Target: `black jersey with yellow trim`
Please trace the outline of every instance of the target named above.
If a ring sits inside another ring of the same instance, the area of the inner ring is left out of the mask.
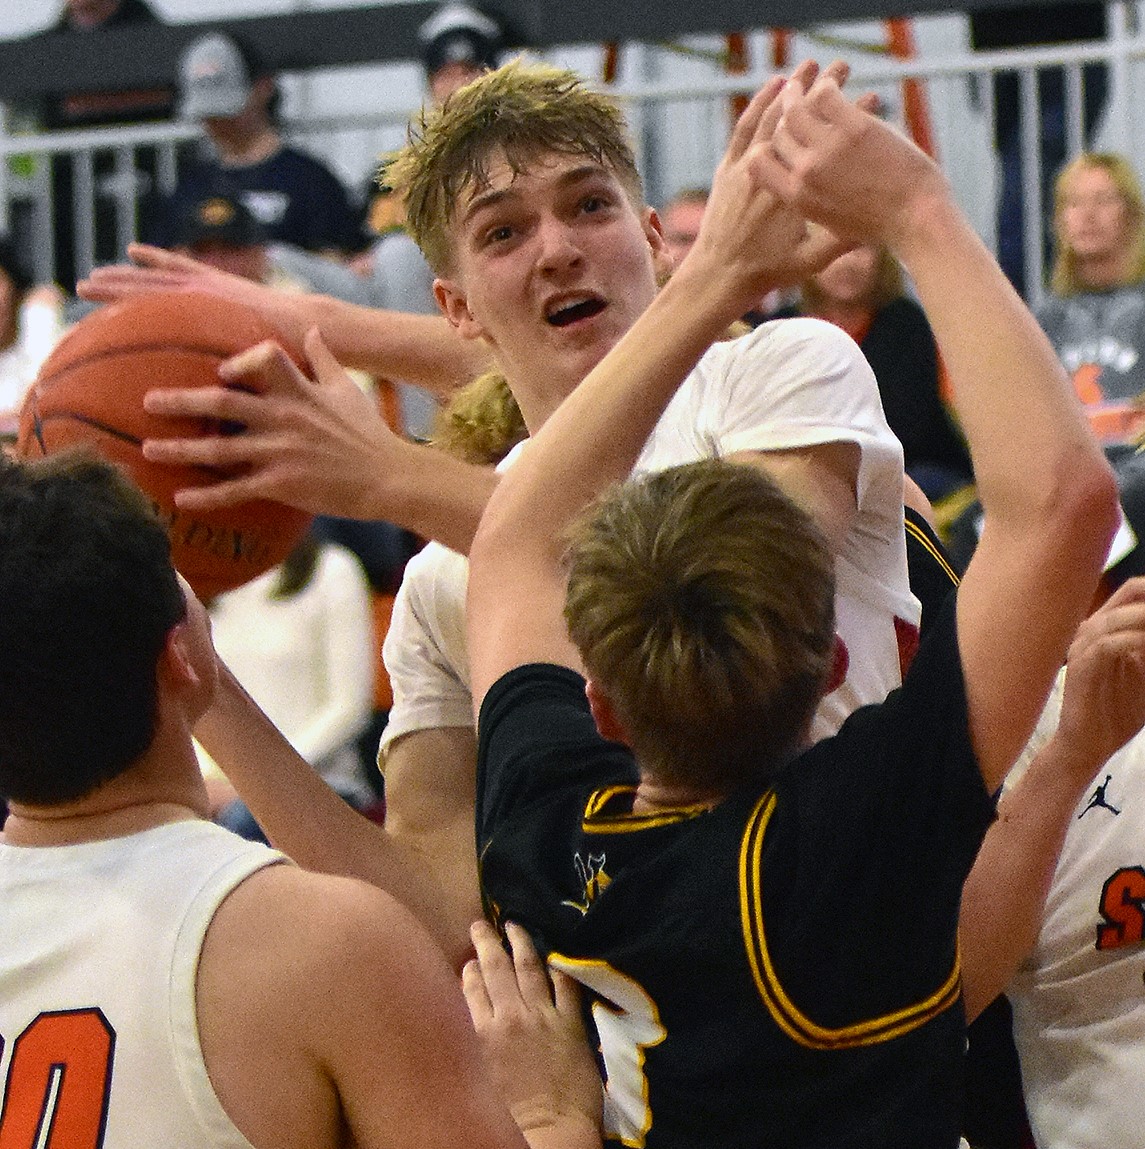
[[[920,513],[907,505],[904,509],[904,521],[910,590],[921,604],[920,634],[925,636],[933,620],[937,618],[942,605],[959,584],[962,572],[935,530]]]
[[[609,1139],[651,1149],[777,1146],[956,1146],[959,1140],[961,1063],[965,1034],[959,994],[956,930],[959,894],[992,810],[970,751],[951,609],[922,646],[904,686],[883,705],[858,711],[837,734],[778,771],[772,785],[731,795],[715,807],[692,806],[635,812],[635,767],[624,747],[598,739],[584,701],[583,680],[561,667],[531,666],[512,671],[489,691],[479,725],[479,844],[483,890],[494,917],[521,922],[555,963],[584,984],[606,1076]]]

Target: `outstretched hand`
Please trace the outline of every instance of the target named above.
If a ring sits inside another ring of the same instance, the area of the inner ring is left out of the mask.
[[[79,297],[98,303],[113,303],[139,295],[162,291],[192,291],[204,293],[252,308],[281,331],[285,338],[301,343],[310,325],[305,310],[297,307],[303,296],[278,289],[214,267],[189,255],[142,243],[131,243],[126,250],[131,262],[95,267],[76,287]]]
[[[787,91],[804,96],[820,75],[815,61],[805,61],[786,79],[780,75],[769,80],[750,102],[733,129],[728,148],[716,172],[698,236],[690,257],[695,261],[710,260],[726,283],[742,284],[742,293],[749,306],[772,289],[798,285],[849,247],[829,228],[807,220],[799,210],[786,202],[766,180],[772,138],[780,123]],[[821,76],[837,86],[846,81],[848,65],[837,61],[824,70]]]
[[[477,956],[463,968],[463,990],[477,1034],[499,1094],[525,1135],[566,1125],[589,1135],[590,1140],[599,1136],[602,1108],[602,1082],[588,1046],[580,1012],[579,991],[575,982],[560,971],[546,971],[524,928],[510,922],[506,928],[512,955],[506,953],[494,928],[480,920],[470,929]]]
[[[1124,583],[1099,610],[1083,621],[1069,650],[1061,712],[1056,735],[1078,749],[1081,765],[1092,764],[1092,773],[1145,726],[1145,577],[1137,577]]]
[[[276,342],[261,343],[221,365],[219,387],[154,389],[145,396],[144,407],[151,414],[216,420],[244,427],[240,434],[174,439],[146,439],[142,447],[146,459],[160,463],[203,466],[232,474],[203,487],[185,489],[175,494],[178,507],[205,511],[258,498],[278,500],[306,511],[355,518],[376,517],[367,497],[369,475],[383,473],[397,440],[375,403],[336,361],[315,329],[305,339],[305,353],[316,380],[311,381]]]
[[[848,101],[841,91],[839,73],[828,69],[809,85],[787,84],[768,113],[776,119],[760,163],[763,180],[789,207],[829,230],[844,243],[885,242],[893,247],[898,237],[907,233],[913,211],[929,197],[946,195],[946,182],[934,161],[894,128],[870,113],[870,100]]]
[[[88,276],[77,284],[77,295],[94,302],[116,302],[134,295],[157,291],[175,291],[198,290],[236,301],[249,303],[263,294],[265,289],[249,280],[213,267],[190,256],[147,244],[131,243],[126,251],[131,262],[94,267]]]

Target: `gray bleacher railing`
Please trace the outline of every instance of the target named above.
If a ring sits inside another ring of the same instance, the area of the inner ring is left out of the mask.
[[[961,52],[901,61],[862,55],[852,61],[852,89],[890,89],[905,77],[927,81],[930,92],[945,84],[976,84],[987,97],[996,77],[1009,72],[1018,77],[1021,102],[1026,261],[1032,298],[1040,298],[1044,261],[1039,223],[1044,211],[1040,157],[1036,79],[1039,69],[1061,67],[1065,70],[1067,155],[1082,150],[1083,66],[1103,61],[1109,70],[1109,96],[1102,135],[1105,146],[1134,158],[1141,150],[1134,110],[1145,85],[1138,63],[1145,58],[1145,38],[1130,34],[1130,7],[1110,5],[1110,37],[1101,43],[999,52]],[[36,274],[46,280],[53,269],[51,185],[45,157],[64,153],[78,157],[73,199],[77,266],[82,274],[92,266],[92,223],[96,187],[92,161],[98,152],[115,156],[113,180],[102,179],[101,193],[114,197],[119,247],[138,236],[140,183],[133,177],[136,151],[142,147],[158,148],[157,184],[162,192],[174,187],[179,146],[202,135],[198,126],[178,123],[41,134],[15,132],[6,117],[0,123],[0,229],[7,227],[16,203],[28,204]],[[726,97],[756,88],[767,76],[763,71],[745,75],[712,75],[698,82],[673,83],[660,79],[625,79],[612,90],[630,108],[640,160],[651,187],[660,189],[704,182],[712,173],[726,142]],[[290,121],[283,128],[291,140],[326,157],[337,153],[340,167],[366,177],[385,147],[392,147],[411,109],[378,114]],[[643,129],[654,115],[658,124],[689,116],[707,126],[687,162],[698,169],[681,172],[655,170],[674,163],[672,150],[650,145],[656,134]],[[981,97],[976,122],[957,127],[992,140],[991,99]],[[956,193],[982,176],[946,166]],[[940,161],[947,150],[939,134]]]

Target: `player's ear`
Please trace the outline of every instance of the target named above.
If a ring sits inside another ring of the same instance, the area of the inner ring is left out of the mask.
[[[617,715],[611,702],[592,679],[586,680],[585,691],[593,719],[599,733],[604,739],[630,745],[630,740],[626,729]]]
[[[169,629],[159,658],[158,678],[189,705],[201,711],[209,704],[217,687],[218,664],[210,633],[210,622],[206,611],[182,576],[178,576],[187,606],[185,616]]]
[[[161,669],[176,687],[193,688],[198,686],[201,676],[190,637],[188,620],[184,619],[173,626],[168,632],[160,657]]]
[[[484,337],[484,329],[469,310],[467,295],[455,279],[438,277],[434,280],[433,289],[435,299],[442,313],[464,338],[473,339]]]
[[[841,686],[845,679],[849,668],[849,653],[845,643],[837,633],[834,637],[831,666],[823,693],[825,697]]]
[[[657,284],[663,284],[675,268],[675,264],[664,240],[661,220],[653,207],[645,206],[642,215],[642,226],[651,250]]]

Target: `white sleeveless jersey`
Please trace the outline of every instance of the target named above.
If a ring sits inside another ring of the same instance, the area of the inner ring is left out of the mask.
[[[1101,768],[1072,816],[1051,887],[1036,948],[1009,987],[1028,1113],[1037,1145],[1055,1149],[1122,1149],[1145,1144],[1145,777],[1145,734],[1136,736]],[[1061,679],[1047,709],[1055,717],[1060,708]]]
[[[815,740],[836,732],[846,717],[861,705],[880,701],[902,681],[902,671],[917,644],[920,607],[909,586],[904,525],[902,449],[885,420],[874,375],[856,344],[838,328],[814,318],[769,322],[742,338],[712,345],[679,389],[647,442],[634,471],[655,472],[701,459],[740,453],[794,450],[837,442],[854,443],[859,449],[855,520],[836,559],[836,628],[848,651],[849,662],[845,683],[820,702],[811,731]],[[464,613],[467,573],[466,559],[433,543],[407,565],[382,653],[393,685],[394,701],[381,743],[383,754],[398,737],[420,729],[472,725]],[[498,469],[510,464],[516,453],[511,453]]]
[[[221,1107],[209,1081],[199,1044],[194,995],[197,964],[206,929],[224,897],[253,872],[283,859],[283,855],[237,837],[211,823],[186,820],[117,839],[49,849],[0,845],[0,1080],[3,1084],[0,1144],[39,1149],[141,1149],[146,1146],[186,1149],[252,1149]]]

